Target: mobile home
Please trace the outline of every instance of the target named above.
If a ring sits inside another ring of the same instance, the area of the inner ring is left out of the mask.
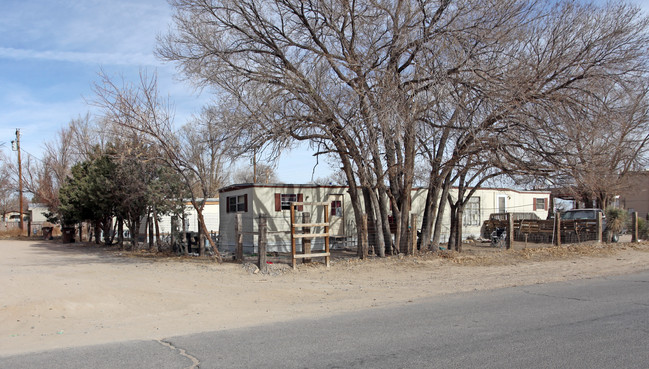
[[[220,190],[220,219],[219,228],[221,249],[232,251],[236,245],[235,225],[238,215],[241,219],[241,230],[243,241],[244,252],[250,253],[255,252],[258,243],[259,219],[262,215],[267,219],[268,231],[268,251],[283,252],[290,252],[290,207],[292,202],[304,202],[304,206],[296,206],[295,213],[297,223],[301,222],[305,213],[309,214],[311,223],[322,223],[325,218],[324,213],[326,209],[330,224],[331,248],[354,246],[356,241],[356,224],[351,203],[351,199],[346,186],[336,186],[308,184],[253,184],[247,183],[228,186]],[[521,212],[532,213],[542,219],[547,217],[550,192],[540,191],[524,191],[502,188],[479,188],[468,202],[464,212],[463,227],[463,237],[480,237],[483,222],[493,213]],[[421,229],[422,217],[424,211],[427,189],[413,189],[412,198],[412,213],[418,215],[416,229]],[[447,206],[445,213],[442,234],[442,241],[447,240],[450,232],[450,214]],[[313,250],[323,249],[324,240],[315,238],[311,246]],[[450,196],[457,196],[457,190],[453,189]],[[326,207],[322,205],[310,205],[310,203],[325,203]],[[323,230],[312,230],[313,234]]]

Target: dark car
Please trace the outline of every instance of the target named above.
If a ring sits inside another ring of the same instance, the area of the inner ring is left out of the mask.
[[[587,209],[574,209],[562,212],[561,217],[562,220],[584,220],[596,222],[597,220],[598,214],[602,214],[602,227],[605,231],[607,229],[606,218],[604,213],[602,209],[594,208],[589,208]]]
[[[561,219],[564,220],[597,220],[598,214],[602,214],[602,218],[604,221],[605,217],[604,213],[601,209],[592,208],[588,209],[574,209],[566,211],[561,214]]]

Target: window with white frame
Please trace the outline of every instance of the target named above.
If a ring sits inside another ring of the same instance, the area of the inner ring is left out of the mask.
[[[547,210],[546,206],[547,202],[547,199],[545,198],[536,198],[534,199],[535,203],[534,210]]]
[[[465,206],[463,218],[463,226],[480,226],[480,197],[471,197],[467,202]]]
[[[281,209],[284,210],[290,210],[290,206],[292,202],[297,202],[297,194],[281,194]]]
[[[290,210],[291,204],[295,202],[302,203],[304,200],[304,195],[301,193],[294,194],[279,193],[275,193],[275,211],[279,212],[285,210]],[[295,209],[297,211],[303,211],[303,205],[297,205]]]

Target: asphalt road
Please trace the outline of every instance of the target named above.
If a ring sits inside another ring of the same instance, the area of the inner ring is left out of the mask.
[[[302,320],[243,329],[198,334],[171,338],[160,341],[138,341],[52,351],[0,358],[0,368],[310,368],[645,368],[649,368],[649,270],[638,274],[444,296],[399,307],[376,309],[324,319]]]

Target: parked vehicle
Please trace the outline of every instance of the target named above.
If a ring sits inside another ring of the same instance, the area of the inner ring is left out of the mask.
[[[586,209],[574,209],[563,212],[561,216],[561,220],[584,220],[597,221],[598,214],[602,213],[602,227],[605,232],[609,232],[606,221],[606,216],[602,209],[594,208],[590,208]],[[619,238],[618,232],[611,232],[611,242],[617,242]]]
[[[602,214],[602,219],[605,220],[605,215],[602,209],[592,208],[587,209],[574,209],[566,211],[561,214],[561,220],[597,220],[598,214]]]
[[[506,220],[507,214],[511,214],[510,215],[514,221],[521,220],[540,220],[539,216],[535,213],[531,212],[512,212],[508,213],[493,213],[489,215],[489,220]]]

